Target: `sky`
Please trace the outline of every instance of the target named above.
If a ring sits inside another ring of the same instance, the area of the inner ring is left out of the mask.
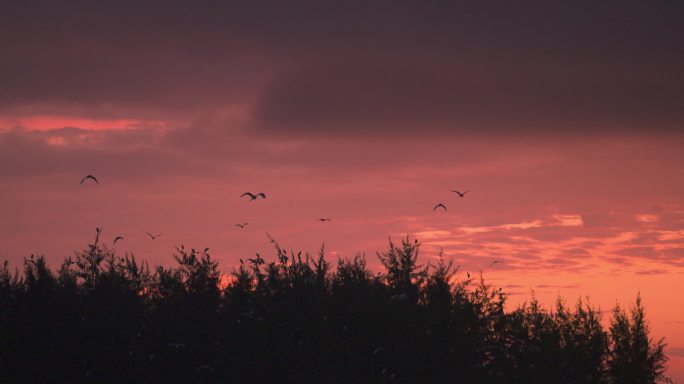
[[[684,64],[684,4],[670,1],[575,1],[564,4],[543,1],[421,2],[219,1],[169,2],[5,1],[0,4],[0,255],[16,267],[29,254],[44,254],[52,268],[91,241],[100,226],[104,243],[118,252],[130,252],[152,264],[171,264],[174,245],[209,249],[227,273],[243,258],[257,253],[273,258],[267,232],[284,247],[317,253],[322,243],[331,259],[365,253],[371,268],[379,269],[376,253],[407,236],[421,240],[421,262],[436,262],[440,250],[459,267],[459,275],[482,272],[487,281],[508,291],[511,309],[535,295],[548,308],[559,294],[572,304],[581,296],[608,313],[617,302],[627,306],[641,293],[654,338],[666,337],[670,359],[669,375],[684,383],[684,306],[678,294],[684,274]],[[239,196],[246,191],[266,193],[267,198],[251,202]],[[87,173],[95,175],[101,184],[79,182]],[[472,190],[460,199],[452,190]],[[432,211],[441,202],[449,211]],[[145,232],[163,234],[154,241]],[[234,224],[249,222],[243,230]]]

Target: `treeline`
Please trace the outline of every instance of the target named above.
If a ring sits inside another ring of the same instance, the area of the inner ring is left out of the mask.
[[[43,257],[25,258],[22,272],[11,269],[6,261],[0,273],[0,381],[10,383],[294,383],[491,383],[618,384],[666,382],[664,342],[650,340],[640,298],[628,312],[616,305],[608,331],[601,326],[601,311],[580,300],[570,309],[559,299],[552,311],[544,310],[534,299],[512,311],[504,311],[505,293],[473,278],[456,281],[451,263],[422,266],[418,264],[419,242],[406,239],[398,246],[391,242],[388,252],[378,254],[385,271],[375,274],[367,268],[365,258],[339,259],[335,268],[324,258],[324,248],[316,257],[285,251],[274,241],[276,260],[268,262],[259,256],[244,262],[226,278],[207,251],[177,248],[174,268],[150,268],[129,255],[121,257],[100,244],[98,236],[88,248],[65,260],[57,271],[50,270]]]

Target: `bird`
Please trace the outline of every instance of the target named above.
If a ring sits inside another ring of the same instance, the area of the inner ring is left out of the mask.
[[[266,195],[262,192],[257,194],[254,194],[250,192],[244,192],[240,197],[248,196],[250,197],[250,201],[254,201],[259,197],[266,199]]]
[[[114,240],[113,244],[114,243],[115,245],[117,241],[122,240],[125,238],[122,236],[117,236]]]
[[[145,233],[153,240],[154,240],[158,237],[162,235],[160,234],[153,235],[150,233]]]
[[[91,174],[89,174],[83,178],[80,183],[81,184],[83,184],[87,179],[91,179],[95,181],[98,185],[99,183],[99,182],[96,177]]]
[[[214,370],[208,365],[205,364],[200,366],[196,369],[196,372],[200,373],[201,372],[214,373]]]
[[[240,227],[242,229],[243,229],[249,224],[246,222],[242,224],[235,224],[235,226]]]
[[[466,193],[470,192],[470,190],[467,190],[463,192],[459,192],[458,190],[451,190],[451,192],[454,192],[459,195],[460,198],[463,198],[464,197]]]
[[[373,351],[373,354],[377,354],[385,351],[387,350],[383,347],[381,346],[377,348]]]
[[[319,218],[318,220],[322,222],[328,221],[332,221],[332,219],[330,218]]]
[[[503,261],[496,260],[494,261],[489,265],[492,266],[498,263],[503,263]]]
[[[169,347],[172,347],[176,349],[186,349],[186,348],[185,344],[181,343],[175,343],[171,342],[170,344],[169,342]]]
[[[446,213],[447,211],[447,210],[446,206],[442,203],[438,203],[438,204],[434,206],[433,211],[436,211],[439,207],[443,208]]]

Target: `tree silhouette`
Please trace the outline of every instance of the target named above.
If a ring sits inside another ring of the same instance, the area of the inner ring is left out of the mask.
[[[480,279],[457,279],[457,269],[440,254],[437,264],[418,264],[420,243],[405,237],[398,246],[390,241],[389,250],[377,255],[385,271],[374,273],[368,267],[364,255],[338,259],[335,268],[326,260],[324,246],[316,256],[288,251],[271,238],[276,257],[269,261],[259,255],[242,260],[230,274],[223,274],[206,248],[201,251],[179,245],[173,256],[175,266],[150,268],[130,254],[119,256],[99,243],[99,231],[93,243],[66,260],[53,272],[41,255],[25,258],[22,272],[4,262],[0,269],[0,357],[3,364],[2,382],[23,383],[47,382],[98,383],[140,382],[161,383],[286,382],[347,383],[645,383],[666,382],[664,341],[651,341],[640,296],[629,316],[616,305],[609,333],[601,325],[601,311],[581,300],[571,309],[559,298],[553,311],[546,310],[534,299],[509,312],[505,311],[506,293]]]
[[[668,359],[664,352],[665,344],[663,338],[655,342],[649,337],[649,330],[645,318],[645,310],[641,303],[641,298],[638,294],[634,307],[630,311],[629,316],[617,303],[613,311],[614,315],[610,327],[611,342],[612,346],[609,357],[608,364],[610,383],[625,383],[629,384],[644,383],[671,382],[664,375],[665,365]]]

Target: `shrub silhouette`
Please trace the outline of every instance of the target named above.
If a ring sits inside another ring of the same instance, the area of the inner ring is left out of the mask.
[[[437,264],[418,265],[420,244],[405,237],[398,246],[390,240],[389,251],[377,254],[385,272],[376,274],[368,269],[364,255],[338,259],[334,269],[326,259],[323,246],[317,256],[284,250],[274,239],[275,258],[270,262],[259,256],[241,262],[231,274],[223,275],[207,249],[200,251],[179,246],[174,254],[175,266],[150,268],[126,253],[122,258],[99,243],[99,232],[94,242],[52,272],[41,255],[25,258],[21,273],[4,262],[0,271],[0,358],[3,363],[2,381],[16,383],[57,382],[82,383],[246,383],[271,382],[332,383],[647,383],[666,382],[664,343],[651,341],[640,296],[629,316],[617,305],[608,332],[601,327],[601,311],[581,300],[571,309],[559,298],[552,312],[545,309],[534,299],[509,312],[504,311],[506,294],[478,279],[456,280],[457,267],[439,257]]]

